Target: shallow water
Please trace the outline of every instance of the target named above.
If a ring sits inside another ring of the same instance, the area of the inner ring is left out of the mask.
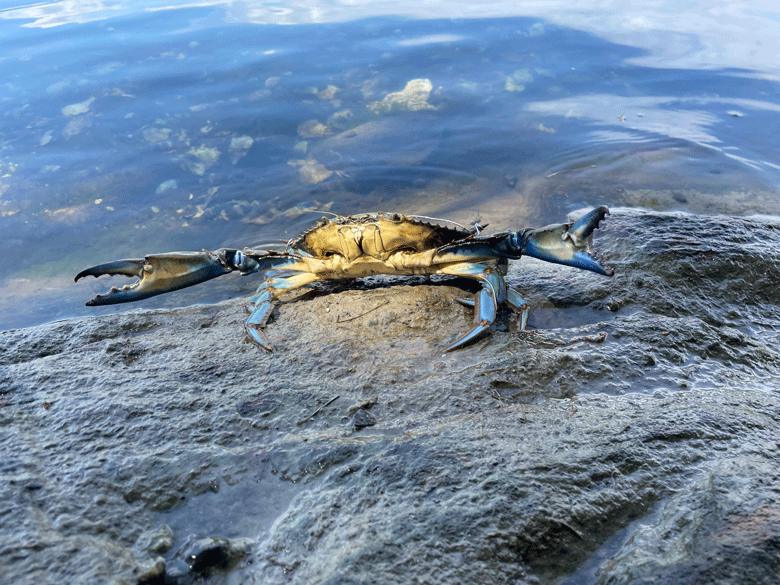
[[[498,229],[559,221],[572,209],[601,204],[725,214],[780,214],[777,132],[780,127],[780,93],[773,51],[780,21],[768,4],[694,2],[673,11],[657,4],[579,3],[576,11],[550,5],[522,9],[451,2],[442,6],[384,5],[213,2],[198,6],[148,1],[125,6],[77,2],[46,2],[0,10],[0,78],[4,79],[0,133],[0,329],[28,326],[64,317],[117,311],[123,308],[85,309],[83,302],[107,286],[104,281],[72,284],[73,274],[94,263],[157,252],[247,245],[278,246],[326,212],[343,214],[379,210],[424,214],[466,222],[481,220]],[[247,294],[257,283],[231,281],[230,286],[211,284],[145,302],[146,307],[181,305]]]

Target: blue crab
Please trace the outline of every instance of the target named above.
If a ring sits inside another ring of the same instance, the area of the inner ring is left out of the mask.
[[[300,236],[290,241],[284,251],[222,249],[198,252],[177,252],[149,255],[142,259],[120,260],[87,268],[75,277],[76,282],[84,276],[121,275],[140,278],[136,282],[97,296],[86,304],[90,306],[131,302],[201,283],[234,271],[243,274],[270,273],[248,302],[249,316],[245,325],[250,338],[262,348],[271,351],[272,347],[263,330],[273,310],[272,301],[282,293],[319,280],[358,278],[376,274],[397,275],[422,275],[445,274],[477,279],[483,286],[473,300],[457,299],[474,310],[474,327],[445,350],[460,349],[485,333],[496,318],[498,306],[504,303],[521,315],[521,329],[526,327],[529,307],[518,292],[504,283],[509,261],[525,255],[610,276],[614,273],[589,251],[591,235],[609,210],[602,206],[591,211],[574,223],[554,224],[541,228],[482,235],[483,226],[476,225],[469,229],[454,223],[413,216],[378,213],[346,217],[324,218]]]

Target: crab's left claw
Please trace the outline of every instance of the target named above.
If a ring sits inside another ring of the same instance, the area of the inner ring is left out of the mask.
[[[609,212],[604,205],[589,212],[573,224],[555,224],[541,228],[526,231],[522,235],[522,254],[527,255],[550,262],[572,266],[610,276],[614,275],[614,270],[604,264],[588,250],[592,234],[599,224]]]
[[[116,275],[135,276],[140,280],[121,288],[112,287],[108,293],[100,294],[86,303],[87,306],[106,305],[136,301],[201,283],[237,269],[226,262],[225,253],[234,251],[221,250],[217,252],[178,252],[163,254],[148,255],[143,259],[129,259],[116,261],[94,266],[82,271],[75,278],[75,282],[86,276]]]

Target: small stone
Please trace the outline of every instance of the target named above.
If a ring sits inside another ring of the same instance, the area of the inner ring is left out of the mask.
[[[324,124],[315,119],[314,119],[303,122],[299,125],[297,130],[299,135],[304,138],[309,138],[325,136],[330,133],[328,127]]]
[[[317,98],[324,100],[328,100],[332,99],[339,90],[336,86],[330,85],[327,88],[317,93]]]
[[[162,142],[168,139],[172,131],[171,129],[167,128],[158,128],[155,127],[151,128],[143,128],[142,133],[144,140],[150,143],[155,143]]]
[[[303,183],[311,185],[319,183],[329,178],[334,173],[316,161],[308,161],[305,165],[301,166],[299,170],[299,175]]]
[[[61,111],[64,116],[74,116],[83,114],[89,111],[91,105],[95,100],[94,96],[82,102],[70,105],[63,107]]]
[[[171,179],[159,184],[155,192],[158,195],[170,190],[177,188],[177,180]]]
[[[196,149],[194,147],[189,150],[187,154],[195,159],[187,161],[187,168],[193,173],[199,176],[203,176],[208,168],[217,162],[221,153],[217,148],[209,148],[204,145],[202,145]]]
[[[506,79],[504,90],[512,92],[519,92],[524,91],[527,84],[533,81],[533,76],[528,69],[519,69],[511,73],[513,74]]]
[[[186,559],[192,572],[202,572],[212,568],[226,568],[229,560],[230,543],[228,539],[220,538],[204,538],[193,542],[186,556]]]
[[[356,412],[353,422],[353,425],[356,430],[360,430],[367,427],[374,426],[377,422],[375,417],[371,413],[364,409],[361,409]]]
[[[234,164],[239,160],[246,155],[249,149],[253,145],[254,141],[250,136],[242,135],[231,139],[229,150],[232,156],[232,163]]]
[[[138,566],[137,583],[147,583],[156,582],[163,577],[166,571],[166,564],[163,558],[157,556],[157,558],[147,560],[139,564]]]
[[[230,539],[218,537],[206,537],[192,540],[179,551],[169,565],[180,564],[177,572],[181,572],[181,560],[189,566],[189,574],[211,575],[214,570],[228,570],[249,554],[254,544],[252,540],[246,538]],[[167,572],[171,573],[172,566]]]
[[[249,149],[253,145],[254,141],[251,137],[245,135],[241,136],[232,138],[230,143],[229,150],[232,151],[244,150]]]
[[[428,103],[428,99],[433,88],[431,81],[428,79],[415,79],[408,82],[402,91],[388,94],[383,100],[369,104],[368,108],[375,113],[385,113],[395,109],[412,111],[416,111],[436,108]]]
[[[144,532],[139,539],[139,546],[146,551],[158,554],[163,554],[169,551],[173,547],[174,532],[169,526],[164,525],[157,530]]]

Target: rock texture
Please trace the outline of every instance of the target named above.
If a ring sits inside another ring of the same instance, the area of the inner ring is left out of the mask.
[[[308,288],[282,299],[267,332],[277,350],[268,355],[246,341],[242,329],[245,314],[240,300],[176,310],[138,311],[0,332],[0,439],[2,443],[0,536],[4,583],[78,583],[481,584],[592,583],[776,583],[780,575],[780,291],[780,231],[769,220],[651,214],[618,209],[598,233],[597,247],[617,271],[613,279],[532,261],[518,262],[508,277],[532,305],[532,332],[518,332],[511,314],[502,314],[492,335],[464,350],[443,355],[443,349],[470,326],[471,314],[454,299],[474,290],[470,282],[391,279]]]

